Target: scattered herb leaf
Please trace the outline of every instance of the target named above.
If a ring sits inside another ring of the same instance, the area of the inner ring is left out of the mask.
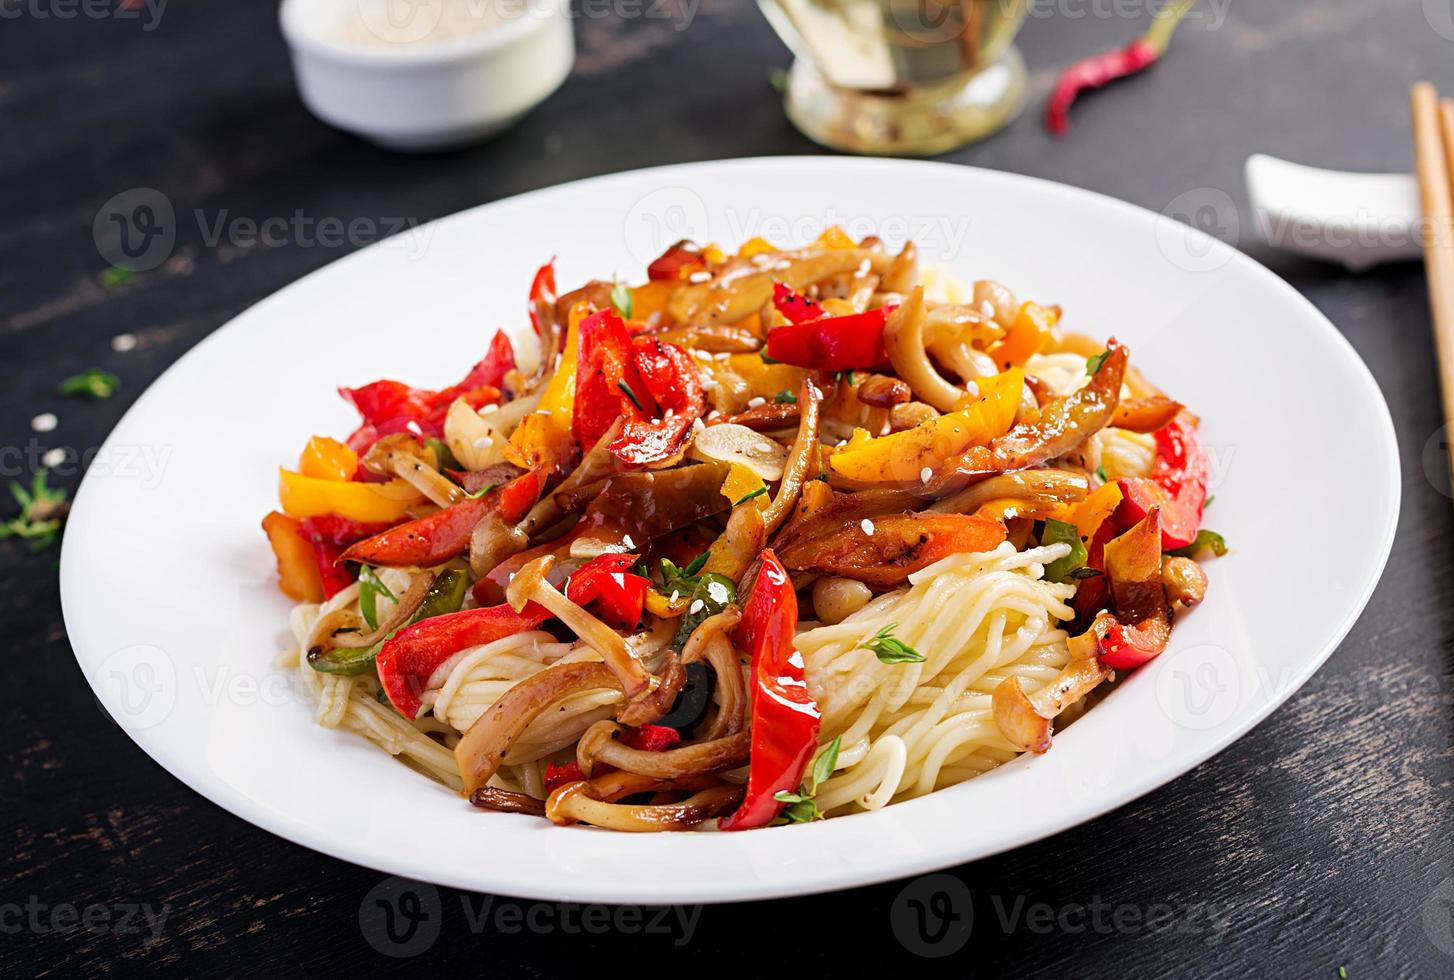
[[[618,388],[625,394],[626,394],[639,410],[644,411],[644,407],[636,394],[629,385],[624,380],[617,382]]]
[[[787,404],[796,403],[798,400],[795,394],[787,390],[782,390],[773,397],[776,404]]]
[[[109,289],[114,288],[131,279],[135,275],[134,271],[122,267],[112,266],[102,272],[100,278],[102,285]]]
[[[1106,359],[1109,355],[1109,351],[1105,351],[1089,357],[1086,362],[1086,371],[1088,375],[1095,375],[1100,369]]]
[[[756,489],[744,495],[736,501],[733,505],[735,507],[750,500],[768,493],[768,488],[764,486]]]
[[[631,288],[614,278],[610,294],[610,300],[613,306],[623,319],[632,319],[634,306],[634,297]]]
[[[780,791],[773,796],[776,801],[788,804],[782,815],[791,823],[806,823],[823,817],[814,799],[820,785],[829,779],[836,767],[841,745],[841,734],[818,753],[797,792]]]
[[[1097,477],[1101,482],[1103,484],[1110,482],[1108,478],[1103,464],[1098,464],[1095,472]]]
[[[926,658],[911,646],[892,635],[898,624],[892,622],[875,633],[873,637],[859,645],[874,652],[880,662],[891,665],[905,663],[923,663]]]
[[[91,368],[76,375],[67,378],[60,382],[58,390],[61,395],[87,397],[96,400],[104,399],[113,395],[119,386],[120,380],[116,375],[98,368]]]
[[[47,484],[48,470],[40,469],[35,472],[29,489],[14,481],[10,482],[9,487],[12,495],[21,509],[19,515],[0,525],[0,540],[16,537],[30,542],[33,550],[38,552],[50,546],[59,534],[64,520],[66,491],[62,489],[52,489]]]
[[[780,67],[774,69],[769,73],[768,80],[771,87],[776,91],[780,93],[785,93],[788,83],[788,72],[784,69]]]

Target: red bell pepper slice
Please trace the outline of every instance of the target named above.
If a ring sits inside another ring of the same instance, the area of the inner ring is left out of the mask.
[[[576,394],[574,400],[572,426],[576,440],[583,448],[593,446],[618,418],[648,419],[657,406],[636,368],[632,341],[619,315],[612,308],[589,315],[580,322]]]
[[[439,436],[449,407],[457,398],[464,397],[475,408],[498,401],[506,373],[516,368],[513,347],[503,331],[496,331],[486,355],[459,383],[438,391],[417,388],[392,380],[381,380],[356,388],[338,388],[340,395],[360,412],[364,423],[348,440],[350,447],[361,453],[384,435],[407,430],[418,437]]]
[[[547,793],[553,792],[557,788],[568,783],[583,781],[585,777],[576,761],[572,761],[564,765],[548,764],[543,774],[543,780]]]
[[[821,306],[793,290],[781,282],[774,282],[773,304],[778,311],[793,324],[799,324],[820,319],[825,316],[825,312]]]
[[[339,559],[349,545],[381,532],[391,526],[386,523],[364,523],[333,515],[321,515],[302,520],[298,530],[312,545],[325,599],[331,598],[354,581],[355,577]]]
[[[416,718],[421,706],[420,697],[429,679],[440,666],[458,652],[536,628],[552,616],[549,611],[536,603],[530,603],[518,614],[508,605],[472,609],[430,618],[400,630],[385,642],[376,659],[376,667],[382,687],[393,706],[408,719]]]
[[[689,241],[683,240],[672,245],[647,267],[648,278],[653,281],[676,281],[686,278],[692,271],[705,267],[706,261],[699,248]]]
[[[468,497],[431,515],[401,524],[349,547],[341,556],[342,560],[392,567],[411,566],[427,567],[440,564],[468,550],[472,533],[476,525],[493,510],[498,510],[506,524],[518,523],[535,503],[543,486],[543,476],[537,471],[529,471],[481,497]]]
[[[793,645],[798,616],[796,596],[790,577],[771,549],[762,551],[760,571],[735,634],[735,643],[752,657],[751,742],[749,772],[744,799],[738,809],[721,821],[720,830],[729,831],[763,827],[776,818],[785,804],[773,799],[776,793],[795,790],[816,749],[821,721],[820,712],[806,685],[803,658]]]
[[[1124,498],[1114,516],[1119,527],[1128,528],[1144,519],[1153,508],[1161,507],[1160,521],[1164,550],[1172,550],[1192,545],[1200,528],[1206,497],[1208,468],[1206,456],[1194,425],[1186,414],[1182,413],[1153,434],[1157,447],[1156,461],[1151,476],[1142,478],[1124,478],[1118,481]]]
[[[649,584],[648,579],[633,573],[632,569],[640,559],[637,554],[606,554],[591,560],[571,574],[567,582],[566,595],[571,601],[583,606],[594,604],[597,614],[610,625],[618,629],[634,630],[640,621]]]
[[[623,728],[618,740],[628,747],[642,751],[661,752],[675,748],[681,744],[682,740],[679,730],[666,726],[649,724],[641,726]]]
[[[541,304],[553,307],[557,300],[557,290],[554,265],[554,258],[541,267],[534,276],[530,290],[529,317],[537,337],[542,333],[538,309]]]
[[[645,391],[642,400],[651,399],[660,415],[656,419],[628,417],[618,437],[608,448],[619,460],[636,465],[647,465],[668,459],[680,450],[694,422],[706,410],[706,399],[698,371],[687,352],[681,347],[649,337],[640,337],[633,342],[633,359]]]
[[[827,371],[880,368],[889,364],[884,342],[884,331],[888,315],[897,307],[887,306],[857,314],[819,319],[776,328],[769,332],[767,340],[767,354],[771,359],[796,366]]]

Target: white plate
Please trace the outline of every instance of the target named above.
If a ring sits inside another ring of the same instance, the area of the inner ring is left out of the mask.
[[[1104,813],[1184,773],[1246,732],[1307,680],[1349,630],[1374,588],[1391,546],[1398,508],[1398,462],[1389,412],[1370,374],[1340,334],[1301,296],[1246,256],[1166,218],[1089,193],[1018,176],[931,163],[811,158],[747,160],[665,168],[589,180],[480,207],[338,261],[262,302],[201,343],[153,385],[119,424],[80,488],[64,542],[61,577],[66,624],[80,664],[103,704],[144,750],[186,784],[246,820],[313,849],[383,871],[469,889],[551,900],[660,903],[758,899],[849,887],[949,866],[1033,841]],[[389,376],[424,385],[452,383],[480,355],[497,325],[523,331],[529,278],[540,261],[557,254],[562,286],[613,273],[640,278],[643,264],[678,237],[736,243],[756,233],[781,243],[808,241],[828,222],[898,241],[907,235],[963,276],[1000,278],[1024,296],[1063,304],[1070,328],[1123,338],[1149,376],[1202,415],[1217,497],[1206,522],[1226,535],[1234,552],[1208,565],[1209,599],[1179,624],[1169,650],[1055,739],[1053,750],[920,800],[824,823],[736,834],[621,835],[478,811],[356,736],[319,728],[292,683],[269,666],[284,641],[289,604],[275,589],[271,556],[257,522],[276,502],[276,466],[291,462],[311,432],[348,433],[355,419],[333,388]]]

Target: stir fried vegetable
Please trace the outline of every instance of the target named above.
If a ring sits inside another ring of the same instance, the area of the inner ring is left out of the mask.
[[[387,379],[338,390],[360,419],[346,440],[316,434],[279,478],[279,508],[262,520],[284,594],[301,603],[303,668],[359,680],[330,688],[329,697],[368,698],[366,721],[349,721],[465,792],[477,808],[631,831],[684,830],[719,817],[721,830],[740,830],[831,816],[866,792],[887,802],[896,788],[861,778],[866,758],[892,772],[922,762],[878,748],[833,713],[833,687],[865,681],[918,684],[950,660],[943,636],[913,612],[884,613],[942,575],[1017,560],[1016,584],[1048,599],[1044,613],[1006,588],[1007,630],[1036,649],[1033,673],[993,665],[994,752],[1048,750],[1053,721],[1098,685],[1167,651],[1174,618],[1200,603],[1210,587],[1198,560],[1227,552],[1222,537],[1201,527],[1209,471],[1195,416],[1132,369],[1128,347],[1066,332],[1060,307],[1022,298],[989,279],[958,286],[922,268],[918,251],[830,229],[807,248],[786,250],[756,238],[731,255],[720,246],[676,243],[648,267],[645,283],[612,274],[560,294],[553,259],[530,282],[527,314],[539,348],[538,366],[522,372],[504,331],[459,382],[437,391]],[[819,624],[864,676],[814,676],[799,647]],[[949,689],[942,676],[893,697],[898,706],[937,703]],[[968,772],[951,747],[943,772]]]

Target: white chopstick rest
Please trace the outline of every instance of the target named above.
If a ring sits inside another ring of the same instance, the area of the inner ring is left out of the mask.
[[[1421,214],[1417,179],[1412,175],[1345,172],[1310,167],[1258,153],[1247,159],[1245,177],[1258,231],[1264,241],[1275,248],[1342,265],[1355,272],[1390,262],[1417,260],[1423,256],[1419,233]]]

